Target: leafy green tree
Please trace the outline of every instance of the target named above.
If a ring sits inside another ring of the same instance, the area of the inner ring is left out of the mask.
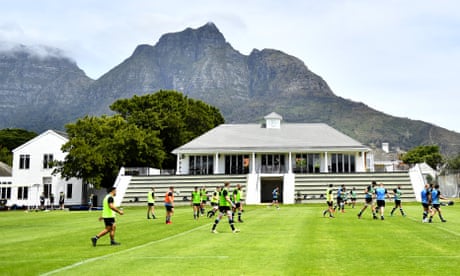
[[[426,162],[429,166],[435,169],[443,162],[443,158],[440,152],[439,146],[435,145],[427,145],[425,146],[419,146],[412,149],[402,156],[402,161],[408,164],[414,164]]]
[[[166,157],[160,168],[175,168],[176,162],[176,157],[171,152],[176,148],[186,143],[218,125],[224,123],[224,119],[219,110],[216,108],[198,100],[191,99],[176,91],[163,91],[161,90],[153,94],[149,94],[142,96],[135,96],[130,99],[121,99],[112,104],[110,108],[114,111],[118,113],[130,123],[134,124],[140,128],[150,131],[155,131],[159,132],[159,137],[163,143],[163,150],[166,154]]]
[[[66,125],[69,142],[62,146],[62,150],[68,153],[64,161],[57,166],[56,172],[60,172],[66,178],[75,177],[82,178],[98,187],[110,187],[114,182],[121,166],[129,167],[144,166],[159,168],[175,168],[176,162],[175,156],[171,154],[172,150],[224,122],[219,110],[201,101],[190,99],[178,92],[172,91],[160,91],[156,93],[143,96],[135,96],[130,99],[118,100],[111,105],[111,109],[117,113],[115,116],[85,117],[72,124]]]
[[[68,153],[64,161],[58,167],[56,171],[61,173],[65,178],[75,177],[82,178],[98,187],[110,187],[114,183],[120,168],[123,166],[141,166],[158,167],[162,162],[165,156],[164,152],[161,149],[162,145],[161,141],[158,137],[158,132],[145,130],[140,128],[133,124],[129,124],[125,119],[118,115],[113,116],[91,117],[85,117],[74,123],[66,125],[67,133],[69,137],[69,141],[63,145],[62,150]]]
[[[38,135],[36,133],[21,129],[2,129],[0,132],[0,161],[9,165],[10,167],[12,164],[12,150]]]

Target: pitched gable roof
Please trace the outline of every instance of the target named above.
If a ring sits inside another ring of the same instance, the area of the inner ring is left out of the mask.
[[[272,151],[277,152],[289,150],[294,151],[327,150],[350,150],[368,151],[368,148],[350,137],[323,123],[301,124],[289,123],[285,123],[278,129],[265,128],[261,125],[257,124],[222,124],[173,151],[174,154],[181,153],[229,151]]]
[[[68,141],[68,137],[66,133],[61,131],[52,130],[48,130],[44,132],[30,140],[14,149],[11,151],[13,152],[17,151],[23,148],[40,139],[47,135],[54,135],[62,139],[63,143],[64,143]]]

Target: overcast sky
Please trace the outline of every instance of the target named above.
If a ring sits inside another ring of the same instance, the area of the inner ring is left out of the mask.
[[[209,22],[214,22],[230,44],[241,53],[247,55],[254,49],[277,49],[301,59],[309,69],[323,78],[337,96],[366,104],[375,109],[391,115],[429,122],[460,133],[460,1],[390,0],[383,1],[359,0],[352,1],[340,0],[319,1],[315,0],[234,0],[230,1],[208,0],[161,1],[151,0],[75,0],[71,1],[53,0],[0,0],[0,49],[9,47],[13,42],[31,46],[42,44],[62,49],[71,58],[92,78],[96,79],[130,56],[138,44],[155,45],[162,34],[181,31],[188,27],[197,28]]]

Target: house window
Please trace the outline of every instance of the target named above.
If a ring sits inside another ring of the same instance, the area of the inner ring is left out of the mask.
[[[43,168],[45,169],[49,169],[53,167],[53,154],[44,154],[43,159]]]
[[[213,174],[213,159],[214,159],[212,155],[196,156],[190,156],[189,159],[189,173],[193,175],[204,175]]]
[[[331,154],[331,172],[340,173],[356,172],[355,171],[355,156],[351,154]]]
[[[284,173],[285,171],[285,158],[284,154],[262,154],[261,159],[261,172],[264,173]]]
[[[18,200],[21,200],[28,199],[28,187],[18,187],[18,192],[17,196]]]
[[[249,167],[250,163],[249,159],[249,155],[226,155],[225,158],[225,174],[245,174],[249,173]]]
[[[320,172],[320,155],[317,153],[297,153],[295,157],[295,162],[293,171],[296,173],[311,173]]]
[[[0,191],[0,198],[5,199],[11,199],[11,187],[2,187]]]
[[[30,167],[30,155],[26,154],[22,154],[20,155],[19,164],[19,168],[22,169],[29,169]]]
[[[73,188],[71,183],[68,183],[67,186],[67,191],[66,195],[67,199],[71,199],[72,198],[72,194]]]

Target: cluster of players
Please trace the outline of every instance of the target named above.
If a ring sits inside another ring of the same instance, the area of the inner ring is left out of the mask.
[[[356,216],[360,219],[367,208],[370,207],[373,219],[378,219],[378,215],[380,215],[380,219],[384,221],[384,211],[386,199],[391,197],[383,183],[377,185],[376,181],[372,181],[371,185],[367,186],[364,191],[364,197],[365,201],[363,206]],[[437,213],[441,222],[446,222],[442,215],[441,208],[441,199],[447,199],[441,194],[438,184],[426,184],[421,193],[421,200],[423,208],[423,215],[422,222],[430,224]],[[337,190],[336,197],[336,201],[334,204],[334,191],[333,184],[330,184],[326,190],[326,201],[329,208],[323,211],[323,216],[329,213],[329,217],[334,218],[334,214],[338,208],[343,213],[346,204],[348,203],[348,195],[351,199],[350,205],[354,208],[356,201],[356,192],[354,186],[351,191],[347,193],[345,185],[341,185]],[[401,197],[402,195],[401,188],[398,184],[397,188],[392,190],[392,195],[394,202],[394,206],[389,214],[393,216],[394,212],[399,209],[402,216],[406,216],[401,204]],[[453,205],[453,201],[450,201],[446,204]]]
[[[376,181],[372,181],[371,185],[367,186],[364,191],[364,198],[365,200],[364,205],[356,216],[360,219],[364,211],[369,207],[371,210],[373,219],[378,219],[378,214],[380,215],[380,219],[384,220],[385,199],[390,197],[390,195],[382,182],[378,186]],[[354,186],[350,192],[347,192],[345,185],[341,185],[337,190],[336,197],[336,202],[334,205],[334,191],[333,184],[330,184],[326,190],[326,201],[329,208],[323,211],[323,216],[329,215],[332,219],[337,209],[341,212],[345,212],[345,205],[349,204],[354,208],[356,203],[357,195],[355,187]],[[390,213],[392,217],[394,213],[398,208],[400,211],[402,216],[406,216],[401,204],[401,198],[402,194],[400,186],[397,186],[393,191],[394,206]],[[350,202],[348,202],[348,197],[350,197]]]
[[[423,208],[423,215],[422,222],[427,223],[425,222],[431,223],[434,215],[437,213],[442,223],[443,222],[447,222],[443,217],[441,211],[441,207],[440,209],[441,204],[440,199],[448,199],[443,196],[439,190],[439,184],[432,185],[434,184],[425,184],[425,186],[421,193],[421,200]],[[451,200],[448,204],[454,204]]]
[[[223,187],[217,186],[210,196],[209,196],[205,186],[199,188],[195,186],[191,194],[191,204],[193,208],[193,216],[194,220],[198,220],[200,216],[204,216],[205,213],[208,218],[213,218],[219,211],[212,228],[212,233],[217,233],[216,228],[223,216],[227,216],[231,228],[234,233],[241,231],[234,227],[234,220],[235,214],[237,214],[239,223],[243,222],[242,218],[243,208],[243,193],[241,185],[237,184],[235,189],[230,192],[230,182],[225,182]],[[174,187],[170,187],[165,196],[166,218],[166,224],[172,224],[171,219],[174,209]],[[155,196],[153,187],[151,192],[149,192],[147,196],[148,207],[147,212],[147,219],[156,218],[154,212]],[[205,209],[208,201],[211,203],[211,209],[206,213]]]

